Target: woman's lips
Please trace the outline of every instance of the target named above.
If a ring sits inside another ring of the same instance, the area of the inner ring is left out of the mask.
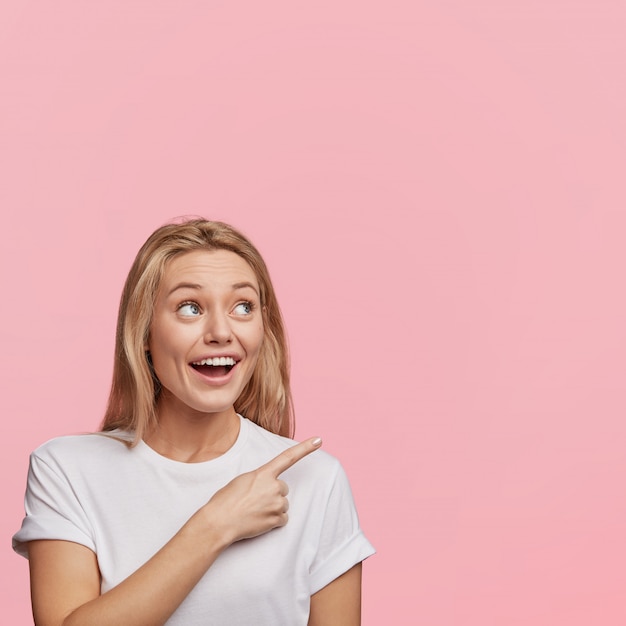
[[[224,383],[229,381],[232,376],[232,372],[236,367],[239,361],[232,357],[222,357],[203,358],[202,360],[191,362],[189,366],[205,380],[209,380],[212,382]]]
[[[210,365],[198,365],[192,364],[192,368],[200,373],[204,376],[211,378],[218,378],[224,376],[230,372],[235,365],[220,365],[216,366]]]

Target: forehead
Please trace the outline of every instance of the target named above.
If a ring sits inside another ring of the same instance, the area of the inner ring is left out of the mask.
[[[228,250],[197,250],[176,255],[166,263],[161,282],[161,288],[171,287],[174,283],[183,282],[192,282],[202,286],[230,285],[242,282],[250,282],[258,288],[258,281],[255,273],[247,261],[237,254]]]

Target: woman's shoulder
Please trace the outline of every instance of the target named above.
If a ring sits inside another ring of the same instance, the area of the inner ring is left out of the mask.
[[[31,456],[46,461],[51,461],[62,459],[89,457],[94,454],[104,451],[108,454],[114,454],[118,451],[122,453],[129,449],[129,445],[133,440],[133,432],[117,430],[108,432],[96,432],[66,435],[53,438],[40,445],[32,452]]]

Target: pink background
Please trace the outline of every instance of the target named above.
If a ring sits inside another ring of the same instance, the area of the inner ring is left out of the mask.
[[[51,436],[97,428],[108,391],[117,300],[132,257],[150,231],[173,216],[192,213],[231,222],[250,235],[269,261],[287,320],[294,357],[294,381],[300,438],[320,433],[328,450],[341,458],[351,478],[364,529],[379,551],[365,566],[363,625],[493,626],[622,625],[626,622],[626,392],[626,185],[626,17],[623,1],[602,0],[316,2],[76,1],[5,2],[0,9],[0,136],[2,415],[1,611],[3,624],[30,624],[27,563],[9,550],[9,537],[20,525],[28,452]]]

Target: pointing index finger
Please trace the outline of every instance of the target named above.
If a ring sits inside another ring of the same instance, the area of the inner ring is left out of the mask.
[[[322,442],[320,437],[308,439],[289,448],[258,469],[267,470],[276,477],[306,456],[320,447]]]

